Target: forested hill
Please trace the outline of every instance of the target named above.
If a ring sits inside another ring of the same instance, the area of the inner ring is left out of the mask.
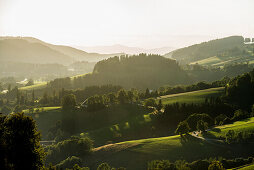
[[[142,54],[138,55],[134,55],[129,57],[127,56],[116,57],[101,61],[96,64],[94,68],[93,74],[100,76],[100,83],[118,84],[125,87],[131,87],[144,88],[148,87],[153,88],[158,87],[162,85],[168,84],[175,85],[180,84],[184,84],[188,82],[188,78],[184,71],[179,67],[175,60],[165,58],[161,56],[157,55],[151,55]]]
[[[164,85],[170,85],[187,84],[190,80],[185,71],[181,69],[175,60],[169,59],[158,55],[154,55],[138,54],[140,55],[127,56],[115,57],[100,61],[95,66],[92,74],[89,74],[82,77],[78,77],[74,80],[73,84],[74,88],[83,88],[84,86],[99,85],[109,84],[116,85],[120,85],[126,88],[136,88],[140,89],[151,88],[156,88],[160,87]],[[54,84],[63,84],[63,82],[59,83],[60,80],[55,80],[50,83],[54,88]]]
[[[245,48],[244,47],[244,38],[241,36],[232,36],[224,38],[213,40],[206,42],[179,49],[165,55],[166,56],[170,56],[180,62],[184,64],[186,64],[211,57],[215,56],[228,50],[236,48],[241,49]]]

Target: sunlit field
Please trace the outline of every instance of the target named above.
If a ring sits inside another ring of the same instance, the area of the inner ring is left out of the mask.
[[[217,97],[223,94],[224,93],[224,89],[223,87],[221,88],[217,88],[202,90],[190,92],[183,93],[177,94],[175,94],[163,96],[158,97],[157,100],[161,99],[163,104],[172,104],[177,102],[180,103],[200,103],[204,102],[206,98],[209,99],[207,98],[213,97]]]

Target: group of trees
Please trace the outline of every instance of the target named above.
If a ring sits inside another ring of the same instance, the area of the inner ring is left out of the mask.
[[[148,163],[148,170],[153,170],[157,169],[164,170],[180,170],[184,169],[185,170],[195,170],[199,169],[206,170],[224,170],[223,164],[221,162],[214,160],[215,161],[201,160],[195,161],[191,163],[179,160],[174,163],[173,163],[168,160],[155,160]]]
[[[225,136],[225,140],[227,144],[232,144],[239,143],[248,142],[246,141],[250,142],[253,141],[254,137],[254,133],[250,132],[237,132],[233,130],[229,130],[226,134]]]
[[[174,162],[170,162],[169,160],[156,160],[149,162],[148,163],[148,170],[160,169],[161,170],[183,170],[181,169],[188,170],[221,170],[234,168],[242,166],[248,164],[253,163],[254,160],[253,157],[251,157],[244,159],[245,158],[227,159],[222,159],[218,160],[211,158],[208,160],[198,160],[191,162],[190,163],[182,160],[178,160]]]
[[[62,161],[58,164],[56,166],[52,166],[49,168],[54,169],[58,169],[75,170],[90,170],[90,168],[89,167],[85,167],[81,165],[83,164],[81,159],[80,158],[75,156],[72,156]],[[108,163],[105,162],[98,165],[99,166],[95,169],[99,170],[125,170],[127,169],[123,167],[117,168],[111,167]]]
[[[138,92],[135,90],[131,90],[127,91],[123,89],[122,89],[115,93],[110,93],[102,95],[95,95],[88,98],[83,104],[87,109],[89,111],[94,111],[102,109],[109,105],[120,104],[125,104],[129,103],[138,102],[139,101]]]
[[[62,98],[67,95],[71,95],[69,94],[75,95],[77,102],[82,102],[86,99],[92,96],[97,95],[103,95],[105,94],[118,92],[123,87],[116,85],[116,86],[109,84],[110,85],[94,86],[89,86],[82,89],[73,90],[62,88],[58,90],[58,93],[55,88],[52,92],[52,88],[51,91],[49,87],[48,92],[44,92],[44,93],[40,100],[39,99],[39,104],[45,105],[48,106],[52,106],[61,105]]]
[[[182,138],[184,134],[188,134],[188,132],[196,130],[198,130],[202,132],[205,132],[208,128],[210,126],[214,124],[213,121],[213,119],[207,114],[199,114],[195,113],[195,114],[190,115],[187,119],[179,123],[176,129],[175,133],[181,135]]]
[[[216,98],[212,98],[206,99],[204,103],[191,104],[181,103],[174,103],[169,105],[165,105],[164,108],[164,112],[158,114],[153,116],[158,127],[166,128],[164,127],[166,127],[170,129],[176,129],[178,123],[182,121],[187,120],[191,130],[196,130],[197,122],[197,121],[202,119],[203,121],[208,123],[208,126],[214,124],[214,119],[221,114],[225,115],[228,117],[232,117],[235,109],[232,106],[225,103],[218,97]]]
[[[254,70],[253,70],[248,73],[238,76],[233,79],[227,84],[226,89],[225,100],[227,100],[227,101],[240,106],[241,108],[250,110],[252,105],[254,102]]]
[[[85,138],[75,137],[71,137],[71,138],[61,141],[54,145],[51,145],[45,148],[45,149],[47,153],[46,161],[46,165],[50,165],[48,164],[51,163],[54,165],[55,165],[63,160],[67,159],[69,157],[74,156],[78,157],[82,157],[88,154],[92,151],[93,145],[93,144],[92,140],[86,137]]]
[[[0,169],[20,169],[21,167],[24,169],[39,169],[43,167],[43,163],[45,154],[44,151],[39,142],[40,140],[40,134],[37,130],[34,120],[30,116],[26,116],[22,113],[16,113],[8,116],[4,116],[0,114],[0,152],[1,150],[0,159]]]
[[[253,69],[253,65],[251,65],[247,62],[241,62],[237,63],[232,63],[223,65],[223,67],[209,66],[205,66],[197,64],[198,63],[191,65],[186,65],[185,71],[186,71],[191,78],[192,78],[193,82],[205,81],[210,82],[216,81],[224,78],[225,77],[231,78],[250,71]]]
[[[99,85],[110,84],[116,85],[120,85],[126,88],[136,88],[140,89],[149,88],[157,88],[164,84],[168,84],[173,85],[190,83],[190,80],[186,73],[181,69],[175,60],[170,59],[157,55],[138,54],[140,55],[114,57],[100,61],[94,66],[93,74],[87,74],[87,75],[74,78],[74,82],[69,78],[56,79],[56,80],[50,82],[48,86],[50,87],[59,88],[65,87],[66,88],[83,88],[87,86]]]

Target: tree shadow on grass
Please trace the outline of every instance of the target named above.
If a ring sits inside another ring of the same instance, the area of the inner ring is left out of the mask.
[[[221,129],[219,128],[214,128],[210,131],[213,131],[219,133],[221,132]]]
[[[191,136],[193,135],[187,134],[183,135],[182,135],[180,139],[180,143],[184,146],[193,145],[193,143],[199,143],[200,139],[196,139],[198,138]]]

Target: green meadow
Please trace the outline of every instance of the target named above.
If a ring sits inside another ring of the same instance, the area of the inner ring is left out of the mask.
[[[206,135],[212,136],[218,138],[225,138],[226,134],[229,130],[233,130],[237,133],[238,132],[253,132],[254,130],[254,117],[244,120],[235,122],[234,123],[221,126],[217,126],[216,128],[210,129],[212,130],[207,132],[209,133]]]
[[[25,91],[28,90],[26,91],[35,90],[41,89],[47,87],[47,83],[49,82],[42,82],[32,85],[18,88],[20,89],[19,90]],[[91,74],[89,73],[85,73],[87,74],[82,74],[69,77],[71,78],[72,81],[74,78],[82,77],[88,74]]]
[[[157,100],[157,102],[160,98],[162,100],[162,104],[172,104],[177,102],[180,103],[200,103],[204,102],[206,98],[215,97],[221,96],[224,92],[224,87],[220,87],[218,88],[213,88],[209,89],[201,90],[190,92],[175,94],[163,96],[158,97]]]

